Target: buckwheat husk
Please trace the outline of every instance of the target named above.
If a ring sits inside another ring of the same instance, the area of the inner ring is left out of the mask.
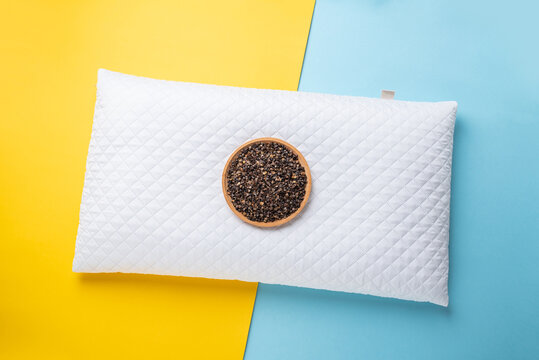
[[[227,192],[235,209],[251,221],[267,223],[277,221],[288,217],[299,209],[306,193],[307,179],[305,169],[300,163],[297,155],[285,146],[275,142],[259,142],[242,149],[231,163],[227,172]]]

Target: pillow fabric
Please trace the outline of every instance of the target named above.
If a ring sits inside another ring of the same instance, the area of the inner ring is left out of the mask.
[[[309,93],[241,88],[157,80],[99,70],[94,121],[87,162],[73,270],[77,272],[112,272],[145,273],[242,280],[334,290],[429,302],[447,306],[449,214],[453,133],[457,104],[453,102],[426,103]],[[299,149],[308,161],[312,177],[312,191],[306,207],[293,221],[278,228],[258,228],[242,222],[228,207],[222,193],[221,176],[227,159],[238,146],[258,137],[273,137],[283,139]]]

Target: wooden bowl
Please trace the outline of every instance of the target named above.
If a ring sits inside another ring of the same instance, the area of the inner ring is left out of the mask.
[[[260,227],[274,227],[282,225],[288,222],[298,215],[303,209],[308,200],[310,194],[312,183],[310,170],[306,160],[298,150],[290,144],[282,140],[275,138],[266,137],[252,140],[245,143],[236,149],[229,158],[224,168],[222,176],[222,189],[227,203],[231,210],[243,221],[252,225]],[[275,142],[284,146],[297,155],[300,164],[304,167],[307,179],[307,183],[305,189],[305,196],[299,208],[293,213],[287,217],[273,222],[257,222],[251,220],[235,209],[227,190],[228,178],[227,174],[229,167],[232,162],[244,148],[256,143],[265,143]]]

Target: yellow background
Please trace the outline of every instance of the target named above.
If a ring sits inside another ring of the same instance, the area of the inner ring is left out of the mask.
[[[71,269],[87,151],[91,130],[97,68],[102,68],[156,78],[266,88],[297,89],[314,0],[274,1],[50,1],[34,2],[13,0],[0,4],[0,104],[0,358],[68,359],[147,358],[242,358],[256,291],[256,284],[176,277],[109,274],[82,275],[72,273]]]

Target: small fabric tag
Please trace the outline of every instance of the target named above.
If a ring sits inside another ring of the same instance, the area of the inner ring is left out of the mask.
[[[394,99],[395,93],[395,91],[389,90],[382,90],[381,93],[381,98],[384,99],[390,99],[390,100]]]

